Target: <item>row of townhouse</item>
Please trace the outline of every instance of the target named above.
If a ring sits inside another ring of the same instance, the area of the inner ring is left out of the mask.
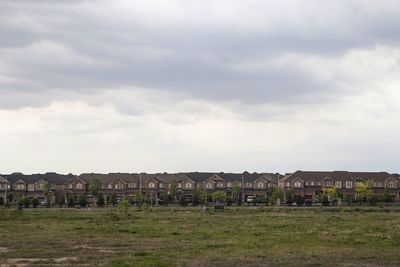
[[[359,183],[364,183],[368,181],[372,181],[372,188],[375,193],[383,193],[386,189],[395,200],[400,200],[400,176],[397,174],[390,174],[386,172],[358,172],[336,171],[329,172],[317,171],[297,171],[291,174],[286,174],[285,177],[278,182],[278,187],[282,189],[286,192],[289,190],[293,190],[295,194],[304,196],[305,199],[315,201],[317,196],[326,188],[336,187],[345,197],[356,198],[356,188]]]
[[[231,194],[236,183],[245,197],[249,196],[264,195],[270,188],[279,187],[285,192],[292,189],[297,195],[301,195],[310,200],[315,201],[317,195],[321,193],[325,188],[336,187],[346,196],[355,196],[357,184],[372,180],[374,192],[381,193],[387,189],[396,200],[400,200],[400,179],[399,175],[382,172],[355,172],[339,171],[327,172],[297,171],[291,174],[284,175],[268,173],[222,173],[197,172],[181,173],[159,173],[155,174],[139,173],[111,173],[107,174],[91,173],[86,173],[79,175],[70,174],[66,175],[52,173],[25,175],[21,173],[15,173],[8,175],[0,175],[0,203],[3,203],[5,192],[16,199],[20,197],[44,198],[43,193],[44,185],[49,182],[52,194],[52,202],[61,195],[65,198],[72,195],[90,196],[90,185],[94,179],[98,180],[101,193],[108,199],[114,194],[120,197],[133,197],[139,192],[145,196],[162,199],[168,194],[173,181],[177,183],[178,194],[191,198],[197,188],[202,187],[211,195],[214,191],[224,191],[228,194]]]
[[[8,190],[9,196],[14,196],[14,201],[20,197],[38,198],[40,199],[44,198],[43,191],[45,183],[50,183],[51,193],[51,201],[55,201],[58,195],[62,194],[65,200],[68,196],[90,196],[90,185],[95,178],[99,183],[99,192],[103,194],[106,199],[110,199],[112,194],[120,198],[125,197],[133,197],[139,192],[143,195],[149,197],[163,199],[169,192],[172,181],[177,183],[177,193],[188,198],[192,198],[196,189],[202,187],[211,195],[214,191],[224,191],[228,194],[232,193],[235,184],[241,189],[241,193],[246,197],[252,195],[264,195],[268,189],[277,186],[278,180],[283,178],[284,175],[268,173],[222,173],[191,172],[189,173],[176,173],[172,174],[166,173],[149,174],[145,173],[111,173],[107,174],[93,173],[84,173],[80,175],[75,175],[71,174],[65,175],[53,173],[26,175],[19,173],[15,173],[8,175],[0,175],[0,203],[4,203],[3,201],[4,193]]]

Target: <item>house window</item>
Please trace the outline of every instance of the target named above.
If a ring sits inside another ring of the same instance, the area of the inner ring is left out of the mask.
[[[76,186],[77,189],[82,189],[83,187],[84,186],[80,183],[77,183]]]
[[[264,184],[262,183],[258,183],[258,188],[263,188],[264,186]]]
[[[213,183],[207,183],[206,186],[206,188],[211,189],[213,187],[212,184]]]
[[[228,182],[227,185],[227,187],[232,187],[232,183]]]
[[[298,187],[297,188],[301,187],[301,182],[297,181],[294,183],[294,187]]]
[[[192,188],[192,184],[190,183],[186,183],[186,188]]]
[[[246,183],[246,187],[251,188],[252,187],[252,183]]]
[[[350,189],[351,187],[352,189],[352,182],[350,181],[346,181],[346,188]]]
[[[333,184],[333,182],[331,181],[326,181],[325,184],[325,186],[332,186]]]
[[[305,185],[308,186],[309,184],[308,180],[307,182],[306,180]]]
[[[392,181],[388,183],[388,187],[391,188],[395,188],[396,187],[396,183]]]
[[[382,187],[382,183],[378,182],[380,183],[377,183],[377,187]]]
[[[115,184],[115,189],[119,189],[120,190],[124,188],[123,184],[120,183],[116,183],[118,184]]]
[[[164,188],[164,184],[162,183],[160,183],[159,186],[160,188]]]
[[[42,190],[44,188],[44,184],[39,184],[38,187],[39,190]]]
[[[72,184],[68,184],[68,188],[71,189],[73,188],[73,185]]]
[[[217,183],[217,187],[222,188],[223,187],[223,183],[219,182]]]
[[[321,186],[321,182],[317,182],[317,186]]]
[[[128,187],[131,188],[135,188],[136,187],[136,183],[134,182],[130,182],[129,184],[128,182]]]
[[[155,188],[155,183],[154,182],[150,182],[149,185],[150,188]],[[179,187],[179,186],[178,185],[178,187]]]
[[[112,184],[108,184],[107,187],[108,189],[112,189]]]
[[[314,181],[311,181],[311,186],[314,186]]]
[[[16,187],[17,190],[23,190],[24,189],[24,185],[22,184],[17,184]]]
[[[335,187],[338,188],[342,188],[342,184],[341,181],[335,181]]]
[[[286,187],[290,187],[290,183],[288,182],[286,182]]]

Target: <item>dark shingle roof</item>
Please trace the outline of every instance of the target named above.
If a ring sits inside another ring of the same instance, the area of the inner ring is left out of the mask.
[[[327,177],[331,178],[336,181],[351,181],[356,179],[361,178],[365,180],[383,181],[390,177],[390,174],[386,172],[359,172],[337,171],[296,171],[296,172],[285,177],[283,181],[290,181],[298,177],[305,181],[319,181]]]
[[[100,182],[102,184],[109,184],[119,179],[123,179],[127,182],[132,182],[137,181],[139,180],[138,175],[139,174],[121,173],[111,173],[107,174],[93,173],[84,173],[78,176],[86,182],[89,183],[94,179],[97,178]]]
[[[70,174],[66,175],[60,174],[53,172],[47,172],[49,173],[41,174],[33,174],[27,175],[20,173],[13,173],[9,175],[1,175],[12,183],[14,183],[18,181],[18,180],[22,180],[28,184],[32,184],[42,179],[52,184],[65,184],[66,181],[70,178],[74,176],[75,175]]]

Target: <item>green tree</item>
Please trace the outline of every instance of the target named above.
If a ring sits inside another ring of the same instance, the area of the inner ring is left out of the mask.
[[[236,182],[233,183],[232,192],[233,201],[236,202],[237,205],[239,205],[240,198],[241,194],[241,189],[238,182],[234,181]]]
[[[144,201],[144,199],[143,195],[139,192],[137,192],[134,197],[134,201],[135,201],[137,206],[140,207]]]
[[[33,208],[36,208],[39,204],[39,200],[37,198],[33,198],[32,200],[32,204]]]
[[[119,211],[124,213],[125,217],[126,216],[128,215],[129,207],[130,206],[129,202],[127,198],[125,198],[119,203],[118,207]]]
[[[279,199],[282,200],[284,197],[284,193],[282,189],[281,188],[273,187],[270,189],[270,193],[272,201],[275,202]]]
[[[225,202],[226,200],[226,205],[229,206],[233,205],[232,204],[232,199],[231,195],[226,195],[226,199]]]
[[[19,206],[27,208],[30,206],[30,199],[25,197],[21,197],[23,198],[19,199],[19,203],[18,201]]]
[[[217,191],[212,194],[212,198],[214,202],[225,202],[226,197],[226,193],[222,191]]]
[[[80,206],[82,207],[86,207],[87,205],[87,201],[85,196],[80,196],[78,201]]]
[[[394,201],[392,195],[391,195],[389,190],[387,189],[385,189],[382,195],[382,201],[387,202],[392,202]]]
[[[98,196],[96,202],[97,206],[102,207],[106,206],[105,205],[105,200],[103,194],[98,194]]]
[[[205,187],[201,186],[200,187],[196,189],[195,193],[199,203],[201,205],[207,206],[208,202],[208,198],[207,191],[203,188]]]
[[[115,206],[118,204],[117,195],[114,193],[112,193],[111,196],[111,203],[114,207]]]
[[[174,203],[176,203],[176,198],[177,194],[178,184],[176,180],[174,179],[173,179],[170,184],[169,193],[170,194],[172,198]]]
[[[293,189],[289,189],[286,193],[286,204],[291,205],[293,204],[294,200],[294,191]]]
[[[44,185],[43,190],[43,195],[45,196],[47,204],[50,206],[51,204],[50,197],[51,191],[51,187],[50,183],[46,182]]]
[[[100,182],[98,178],[95,178],[91,180],[89,185],[89,189],[92,195],[95,199],[95,201],[97,201],[99,190],[100,192]]]

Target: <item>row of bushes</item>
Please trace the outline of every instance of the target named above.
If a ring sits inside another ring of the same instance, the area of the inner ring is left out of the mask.
[[[39,200],[36,198],[31,199],[29,198],[23,197],[18,200],[18,204],[20,207],[24,207],[27,208],[31,206],[35,208],[39,206]]]

